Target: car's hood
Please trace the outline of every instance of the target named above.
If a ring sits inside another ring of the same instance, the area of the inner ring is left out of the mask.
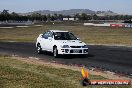
[[[86,45],[85,43],[79,40],[58,40],[56,41],[62,45],[77,46],[81,46]]]

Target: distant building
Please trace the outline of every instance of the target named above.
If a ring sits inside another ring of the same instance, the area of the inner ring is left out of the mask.
[[[63,18],[63,21],[68,21],[70,19],[66,18]]]
[[[72,18],[69,18],[69,21],[74,21],[76,19]]]
[[[76,21],[80,19],[77,18],[63,18],[63,21]]]

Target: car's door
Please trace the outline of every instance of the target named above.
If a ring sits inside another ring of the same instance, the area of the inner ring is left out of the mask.
[[[53,51],[52,50],[53,45],[52,47],[53,44],[53,36],[52,32],[48,31],[49,32],[45,32],[42,36],[42,38],[41,42],[43,50],[49,51]]]
[[[48,42],[47,44],[48,40],[48,32],[45,32],[42,36],[41,40],[40,44],[41,42],[41,46],[43,50],[47,50],[47,46]]]
[[[52,51],[53,49],[53,44],[54,42],[53,37],[53,33],[49,31],[48,34],[48,38],[46,48],[47,46],[48,51]]]

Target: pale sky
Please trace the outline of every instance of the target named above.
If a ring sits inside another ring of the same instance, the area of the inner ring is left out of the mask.
[[[28,12],[40,10],[60,10],[77,9],[88,9],[96,11],[105,11],[109,10],[113,11],[117,13],[124,14],[128,14],[132,15],[132,0],[0,0],[0,11],[2,11],[4,9],[10,10],[11,12],[15,11],[13,12]]]

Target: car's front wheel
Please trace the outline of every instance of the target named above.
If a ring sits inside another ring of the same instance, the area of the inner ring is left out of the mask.
[[[58,52],[57,47],[54,47],[53,51],[53,55],[55,58],[58,57]]]
[[[42,49],[39,43],[37,46],[37,53],[40,54],[42,53]]]

